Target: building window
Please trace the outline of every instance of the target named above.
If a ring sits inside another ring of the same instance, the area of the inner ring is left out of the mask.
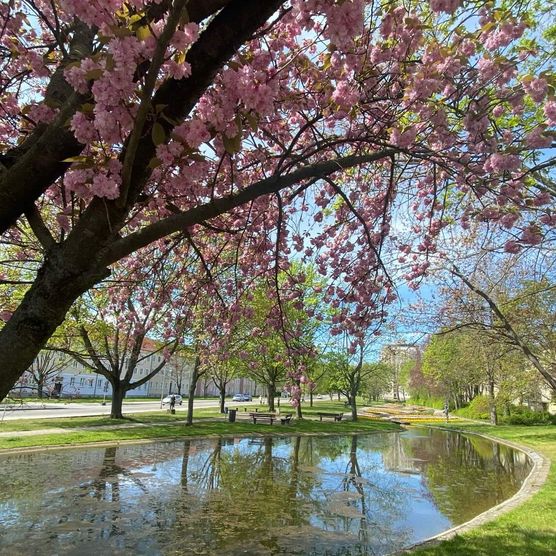
[[[79,385],[82,386],[84,385],[85,380],[84,378],[80,378],[80,380]]]
[[[108,381],[105,381],[104,386],[104,392],[107,392],[108,391],[108,387],[109,383]]]
[[[72,377],[70,379],[70,386],[76,385],[75,384],[75,379],[76,378]]]

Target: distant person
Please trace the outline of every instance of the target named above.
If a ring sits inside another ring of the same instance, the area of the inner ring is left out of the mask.
[[[171,395],[170,398],[170,409],[172,413],[175,409],[176,399],[175,395]]]
[[[443,410],[446,420],[447,423],[449,420],[449,407],[448,403],[445,403]]]
[[[262,393],[259,397],[259,405],[263,405],[263,398]]]

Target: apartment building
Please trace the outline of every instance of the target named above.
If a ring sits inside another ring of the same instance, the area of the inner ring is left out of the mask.
[[[37,359],[43,358],[39,366],[44,377],[44,383],[43,390],[45,395],[58,394],[64,397],[111,397],[111,385],[105,377],[93,372],[85,365],[62,353],[49,351],[38,355],[33,372],[27,370],[12,390],[15,394],[23,396],[37,396],[37,381],[34,376],[37,372]],[[173,392],[187,392],[194,363],[194,358],[180,355],[173,355],[160,372],[148,381],[127,393],[127,397],[158,397]],[[156,342],[146,339],[137,365],[133,373],[132,381],[137,381],[149,374],[158,365],[162,362],[163,356]]]

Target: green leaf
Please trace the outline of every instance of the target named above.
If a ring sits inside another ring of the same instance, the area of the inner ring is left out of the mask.
[[[241,132],[235,136],[231,138],[224,134],[222,135],[222,139],[225,150],[230,154],[233,154],[240,151],[241,145]]]
[[[252,112],[250,112],[246,114],[246,118],[249,125],[253,131],[257,131],[259,126],[259,121],[257,115]]]
[[[104,70],[101,68],[98,68],[90,70],[85,74],[85,78],[88,80],[94,80],[98,79],[103,76]]]
[[[155,122],[152,128],[151,134],[152,140],[155,146],[157,146],[165,142],[166,138],[166,134],[164,128],[159,122]]]
[[[162,164],[162,163],[158,158],[154,157],[150,160],[150,161],[147,168],[154,169]]]
[[[145,40],[151,36],[151,32],[149,26],[145,25],[146,26],[142,26],[138,27],[135,33],[137,38],[141,41]]]
[[[79,155],[77,156],[69,157],[65,159],[62,160],[62,162],[72,162],[70,163],[77,162],[84,162],[88,160],[87,156]]]

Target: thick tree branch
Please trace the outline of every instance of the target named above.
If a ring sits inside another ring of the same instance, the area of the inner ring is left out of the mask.
[[[170,234],[207,221],[262,196],[274,193],[307,179],[322,178],[344,169],[363,164],[374,162],[391,156],[394,150],[387,150],[365,155],[356,155],[318,163],[297,170],[283,176],[273,176],[262,180],[238,192],[191,209],[183,213],[170,216],[114,242],[102,257],[101,264],[108,266],[137,250],[149,244]]]

